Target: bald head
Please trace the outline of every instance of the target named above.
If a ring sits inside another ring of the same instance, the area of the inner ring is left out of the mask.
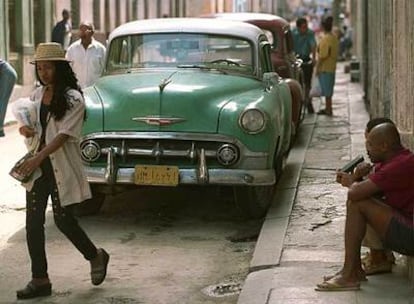
[[[82,21],[79,26],[79,28],[84,27],[85,27],[89,30],[93,31],[94,33],[95,29],[93,23],[92,23],[88,21]]]
[[[384,145],[388,151],[394,151],[401,148],[401,142],[399,133],[397,128],[394,124],[390,123],[382,123],[372,128],[372,129],[369,133],[369,136],[373,143],[380,145]]]

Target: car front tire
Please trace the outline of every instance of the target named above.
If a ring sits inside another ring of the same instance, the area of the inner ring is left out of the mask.
[[[237,207],[241,211],[242,215],[250,219],[259,219],[264,217],[272,201],[274,192],[274,185],[269,186],[236,186],[233,188],[235,201]]]

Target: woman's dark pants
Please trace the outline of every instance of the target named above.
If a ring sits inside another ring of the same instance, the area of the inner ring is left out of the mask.
[[[61,207],[58,194],[56,183],[49,158],[48,158],[41,164],[42,176],[36,180],[31,191],[26,193],[26,231],[27,243],[32,265],[32,278],[48,278],[47,267],[47,262],[45,248],[45,233],[44,229],[45,219],[45,213],[48,197],[51,196],[54,218],[56,225],[59,229],[74,245],[83,255],[88,261],[97,256],[97,249],[79,225],[76,219],[73,215],[73,206]]]

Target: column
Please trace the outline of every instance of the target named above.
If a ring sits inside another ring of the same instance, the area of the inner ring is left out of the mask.
[[[16,1],[16,50],[19,55],[17,66],[19,77],[20,82],[24,85],[29,85],[33,84],[35,80],[33,66],[29,63],[33,58],[35,48],[34,43],[34,35],[33,31],[34,27],[33,18],[33,0],[27,0],[25,1]]]
[[[8,1],[6,0],[0,0],[0,58],[7,59],[8,59],[9,47],[9,37],[8,32],[9,26],[8,21],[9,23],[8,14]]]
[[[414,87],[414,69],[412,63],[414,59],[414,47],[412,43],[412,38],[414,34],[414,26],[410,20],[414,13],[414,3],[410,0],[404,0],[400,1],[394,1],[394,8],[388,13],[393,15],[391,28],[394,30],[393,43],[386,47],[393,51],[393,65],[391,71],[390,76],[394,78],[393,85],[393,95],[391,105],[391,117],[398,125],[402,140],[405,146],[414,148],[414,109],[413,105]]]
[[[110,5],[109,1],[111,0],[105,0],[104,7],[104,20],[105,33],[107,37],[108,37],[112,29],[111,27],[110,10]]]
[[[53,7],[53,0],[37,0],[37,7],[35,7],[34,15],[36,16],[36,22],[34,23],[35,31],[34,33],[35,37],[34,36],[35,43],[51,41],[51,33],[54,25],[53,14],[54,14]]]
[[[79,29],[80,21],[81,23],[80,17],[81,19],[80,12],[80,0],[72,0],[71,3],[71,10],[70,8],[71,14],[72,28],[75,29]],[[60,21],[60,18],[59,19]]]

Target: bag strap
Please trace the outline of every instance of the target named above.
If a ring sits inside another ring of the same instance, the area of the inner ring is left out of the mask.
[[[34,150],[33,148],[33,151],[36,155],[37,151],[38,153],[42,142],[45,141],[45,137],[46,129],[51,117],[51,115],[49,112],[48,115],[46,123],[44,129],[42,129],[42,133],[40,138],[35,148]]]

